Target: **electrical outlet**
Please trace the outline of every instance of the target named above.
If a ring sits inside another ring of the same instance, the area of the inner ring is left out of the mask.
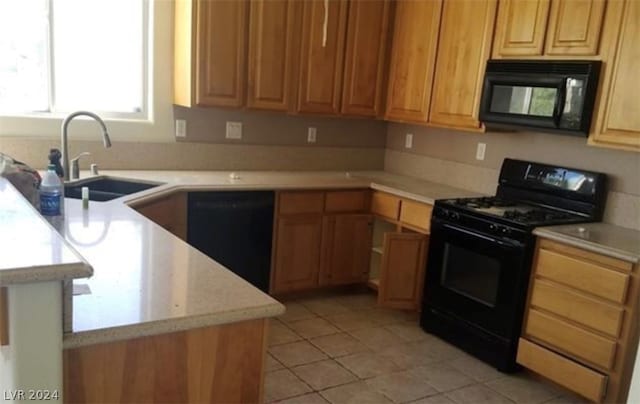
[[[409,148],[408,149],[412,148],[413,144],[413,134],[409,133],[407,133],[405,139],[405,148]]]
[[[226,124],[226,138],[229,139],[241,139],[242,137],[242,122],[237,122],[227,121]]]
[[[314,143],[316,142],[317,128],[313,127],[309,127],[308,130],[308,134],[307,139],[308,143]]]
[[[485,159],[486,145],[485,143],[478,143],[476,153],[476,159],[479,160],[483,160]]]
[[[175,122],[175,136],[178,137],[184,138],[188,135],[187,134],[186,120],[182,119],[176,119]]]

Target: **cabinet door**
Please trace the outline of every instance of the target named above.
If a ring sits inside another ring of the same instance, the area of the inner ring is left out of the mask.
[[[303,5],[303,21],[298,94],[298,112],[304,112],[330,114],[339,114],[340,107],[347,13],[347,0],[304,0]]]
[[[347,35],[342,105],[342,114],[369,116],[380,116],[381,103],[383,91],[383,78],[390,3],[390,0],[354,0],[350,1]]]
[[[480,128],[478,114],[483,78],[487,59],[489,58],[495,19],[496,0],[445,0],[443,8],[439,43],[436,63],[433,94],[429,122],[435,125],[447,127],[476,130]]]
[[[638,111],[638,95],[640,91],[638,76],[640,69],[640,47],[637,42],[640,37],[640,2],[633,0],[610,2],[608,12],[614,17],[610,29],[616,29],[615,41],[608,45],[610,54],[607,58],[608,62],[604,66],[604,74],[599,101],[595,108],[596,116],[596,127],[594,135],[590,139],[592,143],[630,149],[640,151],[640,115]]]
[[[431,95],[442,4],[441,0],[431,1],[400,1],[396,3],[395,19],[389,72],[385,120],[426,123],[428,118]]]
[[[247,17],[247,2],[243,0],[220,0],[212,1],[198,0],[197,5],[196,44],[196,102],[198,106],[216,106],[239,107],[243,105],[245,85],[245,64]]]
[[[605,9],[605,0],[554,0],[551,5],[545,50],[546,55],[579,56],[594,56],[598,54],[599,45]]]
[[[250,8],[249,39],[248,74],[247,105],[251,108],[286,111],[289,107],[290,92],[292,76],[294,20],[296,11],[295,0],[252,0]]]
[[[325,216],[323,224],[323,251],[321,284],[334,285],[365,282],[369,272],[369,262],[371,254],[373,221],[372,215],[352,214],[350,215],[335,215]]]
[[[166,230],[183,240],[187,239],[187,195],[184,193],[180,193],[158,200],[153,201],[149,203],[135,208],[138,212]]]
[[[378,304],[385,307],[400,309],[415,310],[419,308],[422,294],[425,269],[426,245],[427,236],[411,233],[385,233],[384,238],[383,252],[378,297]]]
[[[493,56],[497,58],[519,56],[542,56],[543,48],[549,10],[550,0],[502,0],[499,5],[494,44]]]
[[[322,215],[306,215],[281,216],[277,219],[275,260],[274,264],[272,282],[272,293],[280,293],[313,288],[318,286],[320,258],[322,225]]]

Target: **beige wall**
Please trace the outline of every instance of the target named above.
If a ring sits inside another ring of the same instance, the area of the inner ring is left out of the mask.
[[[568,166],[602,172],[610,175],[609,194],[604,220],[610,223],[640,230],[640,154],[636,153],[586,146],[586,138],[581,138],[542,133],[508,132],[491,132],[479,134],[393,123],[388,124],[385,170],[399,174],[412,176],[488,194],[495,193],[500,166],[504,158],[508,157]],[[485,161],[475,160],[477,142],[487,143]],[[405,149],[404,144],[405,133],[413,133],[413,148]]]
[[[178,139],[179,142],[188,141],[231,144],[299,145],[314,148],[321,146],[379,148],[385,148],[387,126],[385,122],[368,119],[346,118],[334,118],[304,115],[289,115],[279,112],[274,112],[213,108],[187,108],[175,106],[174,111],[175,119],[185,119],[187,123],[187,139]],[[243,123],[243,136],[241,140],[225,139],[226,121],[239,121]],[[307,129],[314,126],[317,130],[317,142],[313,144],[307,143]]]

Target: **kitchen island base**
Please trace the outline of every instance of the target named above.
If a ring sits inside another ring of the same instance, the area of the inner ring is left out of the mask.
[[[104,402],[117,403],[189,402],[212,403],[252,403],[262,402],[267,319],[259,319],[133,339],[66,349],[64,353],[64,382],[65,402],[72,403]]]

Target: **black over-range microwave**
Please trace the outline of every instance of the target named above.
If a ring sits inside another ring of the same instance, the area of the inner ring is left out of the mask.
[[[601,65],[601,61],[533,60],[489,60],[487,64],[480,107],[480,119],[488,127],[523,128],[577,135],[588,135],[590,127]]]

